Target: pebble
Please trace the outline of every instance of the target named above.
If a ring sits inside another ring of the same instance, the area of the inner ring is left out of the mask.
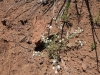
[[[88,67],[87,64],[83,63],[82,62],[82,67],[83,71],[86,71]]]

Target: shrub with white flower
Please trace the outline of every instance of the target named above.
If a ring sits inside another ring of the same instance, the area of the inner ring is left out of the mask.
[[[60,69],[61,68],[59,64],[58,66],[58,62],[57,59],[53,59],[53,65],[52,69],[55,70],[55,74],[56,72],[57,74]]]
[[[67,32],[66,35],[67,40],[69,40],[75,36],[77,34],[79,34],[83,32],[83,28],[82,30],[79,26],[78,29],[73,32],[70,34]]]
[[[54,73],[58,73],[58,72],[60,69],[61,68],[59,64],[57,63],[59,62],[58,59],[58,54],[59,54],[61,49],[66,49],[67,44],[71,41],[68,41],[73,38],[75,36],[77,35],[75,34],[79,34],[83,32],[83,31],[79,26],[78,29],[71,33],[68,33],[68,31],[65,37],[62,37],[58,34],[54,33],[52,34],[51,32],[49,36],[48,36],[45,34],[41,36],[41,39],[43,42],[48,54],[49,54],[49,57],[53,59],[52,62],[53,66],[52,69],[56,72]],[[85,42],[84,42],[80,40],[79,40],[75,42],[74,43],[75,46],[80,46],[80,47],[84,46]],[[51,27],[53,26],[48,26],[49,29],[53,28]]]
[[[56,58],[56,53],[54,53],[58,50],[59,50],[61,44],[60,43],[58,37],[57,39],[58,35],[56,34],[51,34],[51,35],[47,37],[43,36],[42,37],[42,41],[44,42],[45,46],[48,50],[47,50],[51,58],[54,58],[52,59]]]

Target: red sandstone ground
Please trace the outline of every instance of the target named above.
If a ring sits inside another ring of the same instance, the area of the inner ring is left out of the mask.
[[[51,60],[48,56],[41,57],[39,56],[32,56],[37,42],[41,39],[41,36],[43,33],[48,31],[47,27],[54,15],[55,17],[59,9],[63,3],[61,0],[57,0],[56,3],[54,13],[53,11],[54,7],[51,7],[47,13],[43,15],[42,16],[44,9],[47,7],[42,5],[40,6],[42,7],[37,8],[40,4],[35,5],[37,6],[31,7],[32,6],[36,4],[36,0],[27,0],[25,1],[29,1],[25,3],[24,4],[25,0],[0,0],[0,75],[100,75],[100,29],[100,18],[98,23],[99,24],[94,26],[95,32],[95,41],[97,42],[97,46],[96,50],[91,50],[91,46],[94,41],[93,40],[93,35],[91,25],[91,21],[89,12],[85,2],[86,0],[72,0],[71,3],[70,7],[69,12],[70,15],[69,20],[72,25],[72,27],[67,29],[66,31],[71,31],[69,30],[77,29],[77,27],[80,27],[85,31],[78,35],[78,38],[75,38],[71,41],[75,41],[75,39],[78,39],[86,41],[86,44],[81,48],[77,50],[77,49],[72,50],[71,48],[67,52],[67,48],[64,52],[64,49],[60,54],[61,62],[59,62],[59,64],[61,67],[58,73],[56,74],[55,74],[53,69],[52,68],[53,66]],[[88,0],[89,2],[90,11],[93,19],[94,19],[97,17],[100,10],[100,1],[98,0]],[[9,7],[15,2],[13,1],[16,1],[17,4],[14,6],[8,11]],[[55,30],[53,31],[57,32],[56,28],[53,28],[52,31]],[[77,15],[78,13],[79,12],[80,15],[80,17],[78,17],[79,15]],[[24,21],[25,24],[21,23]],[[43,52],[46,52],[44,49]],[[6,20],[6,24],[4,23]],[[76,8],[77,5],[77,10]]]

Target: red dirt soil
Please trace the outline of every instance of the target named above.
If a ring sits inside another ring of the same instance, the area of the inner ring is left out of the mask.
[[[39,7],[38,11],[37,8],[40,4],[37,5],[32,8],[30,7],[33,6],[35,3],[36,5],[36,0],[27,0],[25,1],[29,1],[25,3],[23,2],[26,0],[22,0],[22,2],[23,3],[18,3],[18,4],[14,6],[8,11],[7,10],[14,2],[14,1],[18,2],[16,1],[20,2],[21,0],[0,0],[0,75],[96,75],[100,75],[100,30],[100,18],[99,20],[99,24],[94,26],[95,30],[95,33],[97,36],[95,36],[95,40],[97,43],[97,49],[95,50],[91,50],[91,46],[93,42],[93,35],[91,26],[90,15],[87,8],[85,1],[88,1],[86,0],[72,0],[71,3],[69,10],[70,17],[69,18],[70,23],[72,23],[72,27],[71,28],[67,28],[67,31],[70,31],[72,29],[76,30],[78,26],[79,27],[83,29],[85,31],[80,34],[79,34],[78,38],[77,37],[72,40],[73,41],[75,41],[75,39],[78,39],[85,41],[86,41],[86,43],[83,47],[78,50],[77,49],[71,50],[73,49],[62,51],[60,54],[61,61],[58,63],[61,67],[58,73],[56,74],[55,73],[53,69],[52,70],[53,65],[51,61],[53,61],[47,56],[42,57],[40,56],[32,56],[37,42],[41,39],[41,35],[48,31],[47,25],[48,26],[52,18],[57,15],[58,9],[60,9],[61,6],[63,2],[59,0],[56,1],[56,3],[55,7],[51,7],[47,13],[43,15],[42,16],[44,9],[47,7],[43,6]],[[96,18],[100,10],[100,1],[98,0],[88,0],[92,17],[94,19]],[[54,28],[53,27],[52,32],[54,29],[57,33],[56,28]],[[42,52],[46,52],[45,48]],[[80,16],[78,15],[77,14],[79,11]],[[32,9],[30,10],[26,10],[30,8]],[[53,8],[55,8],[54,12],[53,9]],[[77,8],[76,10],[76,6],[77,4]],[[6,24],[4,23],[6,20]],[[22,23],[24,20],[24,24]],[[83,2],[83,6],[82,4]],[[35,10],[35,14],[34,12]]]

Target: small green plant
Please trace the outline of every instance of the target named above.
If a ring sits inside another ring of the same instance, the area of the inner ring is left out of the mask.
[[[99,14],[98,15],[94,21],[95,24],[97,24],[99,19],[100,19],[100,11],[99,9]]]
[[[92,42],[91,49],[94,50],[95,50],[97,46],[96,47],[97,43],[97,42],[93,43]]]
[[[57,35],[55,34],[53,34],[48,37],[44,38],[43,42],[45,43],[45,47],[46,47],[50,57],[54,59],[56,59],[57,58],[56,51],[59,50],[60,46],[60,43],[58,42]]]
[[[59,68],[60,70],[60,65],[58,63],[58,57],[57,53],[60,48],[61,44],[61,41],[60,43],[58,37],[57,39],[58,35],[56,34],[52,34],[47,37],[43,36],[42,35],[42,39],[46,48],[50,58],[54,60],[52,61],[53,63],[53,68],[51,68],[55,70],[55,73],[58,73]]]
[[[68,20],[69,15],[68,17],[68,11],[70,6],[70,2],[67,2],[65,5],[65,9],[62,15],[61,14],[61,19],[65,22],[69,21]]]

